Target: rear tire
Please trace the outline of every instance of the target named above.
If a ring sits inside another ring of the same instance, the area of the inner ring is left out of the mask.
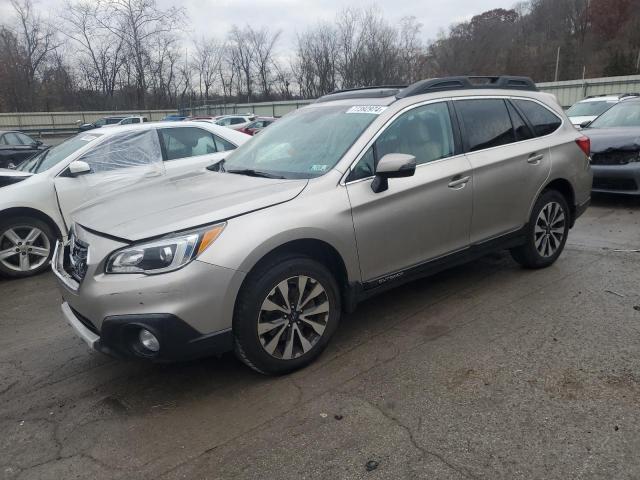
[[[553,264],[563,251],[567,239],[571,217],[570,211],[565,198],[561,193],[555,190],[546,190],[540,195],[533,208],[530,219],[525,232],[525,243],[511,250],[511,254],[515,261],[526,268],[534,269],[545,268]]]
[[[38,274],[49,268],[57,238],[52,229],[47,223],[37,218],[25,216],[8,218],[0,221],[0,275],[11,278],[24,278]]]
[[[262,374],[275,375],[287,373],[307,366],[321,354],[336,330],[341,316],[341,303],[338,285],[331,272],[322,264],[308,257],[299,255],[281,255],[260,266],[250,273],[238,297],[234,314],[233,327],[236,355],[246,365]]]

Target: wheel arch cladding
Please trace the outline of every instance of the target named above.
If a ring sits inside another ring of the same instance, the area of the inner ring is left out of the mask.
[[[557,178],[552,181],[546,185],[544,190],[555,190],[563,195],[568,205],[570,211],[571,217],[570,226],[572,227],[574,223],[576,214],[575,193],[573,188],[571,184],[568,180],[561,178]]]
[[[241,290],[251,273],[266,263],[270,262],[277,257],[287,255],[302,255],[317,261],[327,267],[333,275],[338,285],[343,302],[349,286],[348,279],[347,268],[340,254],[337,249],[325,241],[311,238],[307,238],[289,241],[274,248],[264,255],[252,266],[243,282]]]
[[[46,223],[53,231],[57,238],[62,238],[62,233],[55,221],[46,214],[36,209],[25,207],[13,207],[0,211],[0,223],[10,218],[23,217],[33,217]]]

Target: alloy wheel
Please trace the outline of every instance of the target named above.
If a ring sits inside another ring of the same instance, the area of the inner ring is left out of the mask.
[[[557,202],[553,201],[546,204],[541,210],[536,221],[534,232],[534,241],[536,249],[541,256],[547,258],[553,256],[558,250],[562,244],[565,233],[566,221],[565,214],[561,205]]]
[[[285,279],[276,285],[263,301],[258,317],[257,331],[260,342],[265,351],[273,357],[284,360],[290,360],[298,357],[310,351],[317,343],[324,333],[329,319],[330,305],[328,296],[324,288],[318,280],[308,276],[300,275]]]
[[[42,266],[49,258],[51,251],[51,245],[49,239],[45,233],[38,228],[31,225],[14,225],[3,232],[0,236],[0,263],[6,268],[12,271],[19,272],[28,272],[36,270]]]

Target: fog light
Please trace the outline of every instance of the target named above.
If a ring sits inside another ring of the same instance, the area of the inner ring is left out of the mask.
[[[160,347],[159,342],[155,335],[149,331],[145,329],[141,329],[139,332],[139,340],[143,347],[152,352],[158,352]]]

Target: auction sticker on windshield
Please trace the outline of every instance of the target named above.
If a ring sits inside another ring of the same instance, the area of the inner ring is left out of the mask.
[[[381,114],[388,107],[382,106],[370,106],[363,105],[359,106],[354,106],[347,110],[346,113],[367,113],[377,115]]]

